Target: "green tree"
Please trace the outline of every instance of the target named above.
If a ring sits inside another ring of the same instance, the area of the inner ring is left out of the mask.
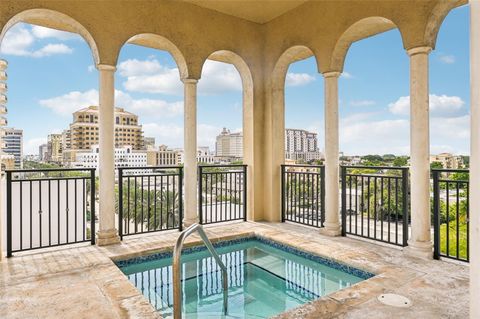
[[[433,161],[435,162],[430,163],[430,168],[433,169],[443,169],[443,165],[439,162]]]
[[[402,167],[407,166],[408,162],[408,158],[403,156],[401,157],[396,157],[392,165],[395,167]]]

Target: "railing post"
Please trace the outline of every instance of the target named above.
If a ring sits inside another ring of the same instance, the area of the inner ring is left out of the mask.
[[[282,222],[285,222],[285,199],[286,201],[285,194],[285,166],[283,165],[281,165],[281,212],[282,214],[281,218]]]
[[[179,175],[178,177],[179,181],[178,183],[179,193],[178,198],[179,196],[179,231],[182,231],[183,229],[183,167],[179,167],[178,170]]]
[[[321,199],[321,227],[325,226],[323,225],[325,220],[325,166],[321,166],[320,171],[321,177],[320,175]]]
[[[347,168],[342,166],[340,166],[341,172],[341,204],[342,224],[342,236],[346,236],[346,182]]]
[[[118,191],[119,195],[118,196],[119,200],[118,209],[119,209],[118,214],[119,217],[118,222],[118,228],[120,240],[123,240],[123,170],[120,166],[120,168],[118,168]],[[129,203],[126,204],[129,205]]]
[[[440,259],[440,201],[439,194],[440,190],[439,185],[439,176],[440,172],[434,170],[432,171],[433,179],[433,210],[434,208],[433,216],[434,238],[434,259]]]
[[[203,180],[202,176],[203,172],[203,167],[199,165],[198,170],[198,205],[199,223],[202,224],[203,224],[203,198],[202,194],[203,190]],[[207,182],[208,184],[208,179]]]
[[[95,181],[96,177],[95,173],[96,171],[95,169],[91,169],[90,173],[91,187],[91,205],[90,209],[91,221],[91,244],[95,246],[95,227],[96,211],[96,207],[95,209],[96,204],[95,200],[96,192]]]
[[[244,212],[243,220],[246,221],[247,221],[247,165],[244,165],[243,168],[243,191],[244,189],[243,196],[243,201],[244,205],[243,206],[243,214]]]
[[[403,245],[405,248],[408,244],[409,218],[409,185],[409,169],[407,168],[403,168],[402,171],[402,199],[403,217],[402,215],[403,223]]]
[[[12,173],[8,171],[6,173],[6,190],[7,212],[6,217],[7,221],[7,258],[12,257]],[[22,227],[22,225],[19,226]],[[22,238],[19,239],[22,240]]]

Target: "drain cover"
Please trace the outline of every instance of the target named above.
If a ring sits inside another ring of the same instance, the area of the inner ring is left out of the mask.
[[[403,296],[396,294],[382,294],[377,297],[378,300],[382,303],[389,306],[405,308],[410,307],[412,306],[412,302],[407,298]]]

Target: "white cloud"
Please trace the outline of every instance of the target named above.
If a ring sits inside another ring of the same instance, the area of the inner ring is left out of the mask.
[[[441,95],[429,94],[430,105],[429,106],[432,117],[446,117],[457,116],[463,111],[464,111],[463,107],[465,103],[461,98],[457,96],[453,96]],[[403,96],[396,101],[388,105],[390,112],[397,115],[409,115],[410,111],[410,96]]]
[[[25,28],[23,24],[17,24],[10,29],[6,34],[1,44],[1,53],[8,55],[25,56],[29,55],[30,53],[29,49],[33,44],[35,40],[34,36]]]
[[[455,63],[456,60],[454,55],[451,55],[439,54],[438,59],[441,63],[447,64],[451,64]]]
[[[197,144],[200,146],[209,146],[211,150],[213,150],[215,145],[216,137],[222,130],[222,128],[220,127],[215,126],[206,124],[199,124],[197,128],[198,135],[197,138]]]
[[[24,142],[24,153],[27,155],[33,155],[31,154],[37,155],[39,152],[39,146],[47,143],[47,138],[45,137],[41,137],[43,138],[35,138],[29,139]]]
[[[372,106],[376,104],[376,102],[372,100],[352,100],[351,102],[350,100],[350,105],[353,106],[357,107]]]
[[[351,79],[355,77],[351,74],[352,73],[347,72],[342,72],[341,76],[339,77],[346,79]]]
[[[64,44],[48,44],[46,45],[40,49],[32,52],[30,56],[37,58],[49,56],[59,54],[71,54],[73,51],[73,49]]]
[[[96,68],[94,65],[90,65],[87,67],[87,71],[90,73],[94,72]]]
[[[386,119],[374,120],[375,113],[357,113],[341,119],[340,124],[340,142],[341,150],[348,154],[353,155],[380,154],[393,153],[399,155],[408,155],[410,152],[410,121],[406,119]],[[431,119],[430,124],[430,135],[431,153],[450,152],[457,154],[469,154],[469,115],[457,116],[459,117],[444,118],[436,117]]]
[[[305,73],[293,73],[289,72],[286,76],[286,86],[294,87],[301,86],[308,84],[314,81],[315,81],[315,77],[309,74]]]
[[[148,123],[143,125],[143,129],[145,133],[145,136],[151,136],[156,138],[156,144],[164,144],[173,147],[183,147],[183,142],[184,130],[183,126],[175,124]],[[209,146],[211,150],[214,150],[216,136],[221,132],[221,128],[216,126],[205,124],[199,124],[197,127],[198,136],[197,137],[197,144],[200,146]]]
[[[123,84],[124,88],[128,91],[146,93],[155,93],[175,95],[183,95],[183,84],[180,80],[179,72],[178,68],[172,68],[162,65],[156,59],[144,60],[130,59],[119,63],[119,69],[120,75],[126,78]],[[234,66],[230,64],[207,60],[203,66],[202,77],[198,84],[198,90],[199,94],[217,94],[227,92],[242,91],[242,85],[240,76]]]
[[[202,75],[198,85],[198,90],[199,94],[216,94],[228,92],[237,92],[242,91],[242,84],[240,76],[238,72],[234,66],[230,64],[215,61],[207,60],[203,66]]]
[[[66,45],[61,43],[59,44],[47,44],[39,49],[34,49],[33,47],[38,38],[33,31],[28,29],[24,24],[17,24],[10,29],[6,34],[1,45],[0,52],[7,55],[24,56],[39,58],[53,55],[64,54],[71,54],[74,50]],[[43,30],[39,33],[42,34]],[[58,32],[60,31],[52,30]]]
[[[140,116],[140,120],[145,119],[174,117],[183,114],[183,101],[169,102],[158,99],[147,99],[149,98],[134,99],[127,93],[117,90],[115,92],[115,104],[119,107],[123,107],[127,110],[135,113]],[[81,108],[93,105],[98,105],[98,90],[92,89],[84,92],[73,91],[60,96],[47,99],[40,100],[39,104],[50,109],[57,114],[64,116],[71,116],[71,114]]]
[[[176,95],[181,95],[183,92],[183,85],[180,79],[178,68],[170,68],[162,65],[156,60],[146,60],[142,61],[135,59],[130,59],[120,63],[118,69],[121,76],[127,78],[123,83],[123,87],[128,91],[146,93],[156,93]]]
[[[138,99],[134,99],[128,94],[121,91],[115,90],[115,104],[120,107],[123,107],[128,110],[140,116],[140,120],[145,119],[157,118],[174,117],[183,114],[184,105],[183,101],[167,102],[163,100],[157,99],[150,99],[146,98]]]
[[[161,65],[158,61],[154,59],[150,60],[143,60],[143,61],[135,59],[129,59],[122,62],[118,65],[118,70],[121,76],[125,77],[146,75],[147,74],[152,74],[159,73],[166,70],[167,68],[161,66]]]
[[[63,40],[78,39],[80,36],[74,33],[67,32],[40,26],[33,25],[31,30],[33,35],[38,39],[53,38],[60,40]]]
[[[73,112],[77,111],[81,108],[86,107],[92,105],[98,105],[98,90],[93,89],[83,92],[77,91],[73,91],[60,96],[47,99],[43,99],[39,101],[39,104],[50,109],[54,112],[60,115],[65,116],[71,116]]]
[[[143,124],[143,128],[145,136],[150,136],[156,138],[156,144],[158,145],[163,144],[167,145],[171,147],[183,147],[183,127],[175,124],[166,124],[150,123],[146,123],[148,124]]]

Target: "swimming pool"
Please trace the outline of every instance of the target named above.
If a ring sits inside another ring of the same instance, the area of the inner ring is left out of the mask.
[[[260,237],[249,237],[227,241],[217,242],[214,246],[228,270],[228,317],[237,318],[268,318],[364,280],[370,278],[373,274],[314,255],[309,254],[294,248]],[[182,255],[182,289],[183,293],[182,308],[184,318],[215,318],[222,317],[223,294],[221,272],[214,260],[203,245],[185,249]],[[128,278],[161,314],[165,319],[173,316],[172,260],[170,251],[116,262],[117,265]]]

